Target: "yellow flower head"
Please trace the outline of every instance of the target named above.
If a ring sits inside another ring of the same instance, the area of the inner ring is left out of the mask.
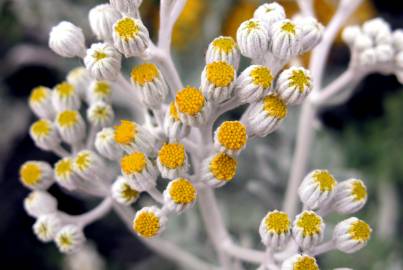
[[[73,172],[73,162],[71,158],[63,158],[54,165],[54,169],[56,177],[65,178],[70,176]]]
[[[120,162],[121,168],[124,173],[128,175],[136,173],[140,173],[143,171],[146,166],[146,157],[144,153],[140,152],[134,152],[130,154],[123,156],[123,157]]]
[[[351,238],[354,240],[361,242],[367,242],[370,238],[372,231],[371,227],[365,222],[361,220],[357,220],[351,224],[349,229],[348,232]]]
[[[304,237],[308,236],[312,236],[321,233],[321,229],[322,221],[321,217],[315,213],[311,211],[304,211],[299,217],[296,224],[302,231]]]
[[[195,188],[192,183],[188,180],[183,178],[180,178],[173,180],[169,185],[168,193],[173,202],[177,204],[189,204],[195,201],[196,199],[197,193]]]
[[[226,36],[222,36],[213,40],[212,44],[215,49],[223,53],[228,54],[232,52],[236,47],[237,46],[233,38],[231,37]]]
[[[303,93],[306,88],[310,87],[311,83],[311,79],[309,75],[301,69],[296,69],[298,70],[293,70],[292,73],[291,77],[289,79],[289,87],[297,88],[299,92]]]
[[[208,81],[212,84],[217,87],[225,87],[230,85],[234,80],[235,74],[235,70],[232,65],[229,64],[223,61],[216,61],[218,62],[214,62],[207,64],[206,69],[206,76]]]
[[[319,270],[319,268],[316,262],[315,258],[307,255],[302,255],[304,256],[300,256],[294,264],[293,266],[293,270]]]
[[[160,222],[160,218],[152,211],[144,211],[140,210],[142,211],[136,215],[134,220],[133,221],[133,230],[141,236],[146,238],[150,238],[155,236],[159,233],[161,225]]]
[[[131,72],[131,78],[133,82],[138,84],[142,86],[147,83],[151,82],[160,75],[157,67],[155,64],[149,63],[144,63],[133,68]]]
[[[187,86],[181,90],[176,94],[175,103],[179,112],[182,113],[192,116],[194,116],[202,111],[203,108],[205,104],[205,99],[203,95],[200,90],[194,87]]]
[[[217,134],[217,138],[219,143],[227,149],[232,150],[238,150],[242,149],[245,145],[247,141],[247,135],[245,126],[240,122],[238,121],[227,121],[223,123],[222,123],[218,129]]]
[[[67,128],[71,127],[77,124],[79,120],[79,114],[77,111],[71,110],[67,110],[58,114],[56,118],[56,122],[58,123],[60,127]]]
[[[209,168],[211,172],[217,180],[222,181],[231,181],[234,177],[236,175],[237,165],[237,160],[229,156],[224,153],[218,153],[218,154],[214,156],[210,162],[209,167]]]
[[[38,86],[32,90],[29,98],[29,102],[32,103],[40,103],[42,102],[49,96],[50,92],[46,87],[42,86]]]
[[[125,40],[126,41],[127,41],[135,37],[140,30],[139,25],[131,18],[126,17],[119,20],[115,23],[114,30],[120,38]]]
[[[351,191],[355,201],[361,201],[366,199],[367,197],[367,190],[362,180],[358,180],[358,179],[354,181],[352,185],[352,191]]]
[[[122,120],[121,119],[120,124],[121,125],[115,126],[114,139],[116,143],[120,144],[124,144],[126,145],[132,143],[135,139],[137,132],[137,127],[135,122],[133,122],[126,120]]]
[[[275,95],[267,95],[263,100],[263,110],[268,114],[266,115],[280,119],[281,119],[285,118],[287,114],[287,107],[285,103]]]
[[[161,164],[166,167],[170,169],[175,169],[179,168],[183,166],[185,162],[185,149],[183,144],[175,143],[171,143],[169,144],[164,144],[161,148],[158,153],[158,158]]]
[[[47,137],[52,130],[52,125],[50,121],[45,119],[40,119],[31,125],[31,131],[34,136],[39,138],[43,137]]]
[[[96,81],[93,91],[94,91],[94,94],[100,97],[107,97],[111,95],[111,88],[108,82],[106,81]]]
[[[272,74],[270,69],[264,66],[259,66],[252,69],[249,75],[251,77],[254,84],[265,89],[269,88],[272,84],[273,79]]]
[[[75,87],[71,84],[67,82],[63,82],[55,86],[55,90],[58,95],[63,98],[66,98],[71,96],[74,95],[75,91]]]
[[[288,216],[285,212],[275,211],[271,212],[269,212],[266,216],[264,221],[266,228],[267,231],[278,234],[282,234],[286,233],[290,231],[290,226],[291,222]]]
[[[35,162],[25,162],[21,167],[19,172],[21,181],[26,185],[29,186],[34,186],[40,182],[42,177],[42,172],[40,166]]]
[[[313,173],[312,177],[314,182],[318,184],[319,186],[320,191],[324,192],[328,192],[332,191],[335,187],[337,183],[333,176],[326,170],[317,170]]]
[[[74,161],[76,168],[80,171],[85,171],[90,167],[91,163],[91,152],[89,151],[84,150],[80,152],[79,152],[75,158]]]
[[[291,35],[295,35],[296,31],[296,25],[290,21],[286,21],[288,22],[283,23],[281,27],[281,30]]]

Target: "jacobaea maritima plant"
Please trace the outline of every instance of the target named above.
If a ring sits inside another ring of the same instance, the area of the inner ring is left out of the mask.
[[[199,85],[183,85],[171,58],[170,47],[172,29],[187,0],[160,0],[160,26],[157,44],[152,42],[139,14],[140,0],[112,0],[89,11],[89,24],[98,41],[87,48],[82,30],[74,24],[64,21],[52,28],[49,38],[49,47],[60,56],[81,58],[85,65],[72,70],[63,81],[52,89],[40,86],[32,90],[28,105],[39,119],[30,127],[30,135],[39,148],[60,155],[60,160],[53,165],[40,161],[28,161],[21,166],[20,177],[22,184],[32,190],[24,202],[27,213],[36,219],[33,229],[39,240],[56,243],[62,253],[77,252],[86,240],[84,232],[85,227],[113,210],[144,244],[157,253],[189,269],[239,269],[240,261],[258,265],[260,269],[302,270],[319,268],[315,257],[335,249],[350,254],[364,247],[373,231],[367,223],[355,217],[349,217],[336,225],[329,239],[325,240],[325,217],[332,212],[350,215],[361,209],[367,201],[366,185],[359,179],[338,180],[326,169],[314,170],[306,175],[310,146],[314,136],[313,121],[318,108],[343,101],[336,96],[370,72],[395,73],[399,79],[403,79],[403,33],[399,30],[392,32],[385,21],[376,18],[361,26],[347,27],[342,36],[351,49],[352,57],[348,70],[322,90],[322,78],[329,49],[342,24],[359,4],[360,0],[341,0],[335,16],[325,29],[315,18],[311,1],[300,0],[301,14],[293,19],[286,18],[284,8],[276,3],[266,3],[257,8],[253,17],[239,26],[235,39],[225,36],[216,37],[208,46]],[[271,209],[256,227],[265,249],[249,249],[236,243],[226,227],[216,202],[215,189],[224,188],[236,177],[239,156],[249,141],[276,131],[287,116],[288,107],[301,105],[302,109],[295,153],[284,203],[284,209]],[[205,228],[218,257],[205,261],[164,238],[164,230],[171,219],[185,211],[192,211],[195,204],[199,205]],[[70,192],[78,192],[104,199],[98,206],[83,215],[72,216],[57,209],[57,201],[47,190],[54,182]],[[226,112],[245,105],[246,109],[240,119],[215,123]],[[116,101],[130,106],[131,118],[116,119],[113,105]],[[121,71],[122,60],[136,57],[144,62],[133,67],[128,79]],[[312,50],[310,69],[294,65],[299,56]],[[155,202],[141,209],[134,204],[143,193],[148,193]],[[243,72],[239,70],[241,55],[251,60]],[[298,214],[298,200],[303,206]]]

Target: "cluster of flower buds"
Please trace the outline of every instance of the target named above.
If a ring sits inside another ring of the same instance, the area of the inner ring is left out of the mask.
[[[358,179],[349,179],[338,183],[334,177],[326,170],[314,170],[304,178],[298,190],[300,199],[303,204],[304,211],[297,215],[292,223],[288,215],[284,212],[275,210],[270,212],[265,216],[260,225],[259,230],[262,242],[265,246],[275,251],[280,251],[285,248],[289,241],[294,242],[302,252],[290,257],[284,261],[281,268],[282,270],[305,269],[319,269],[315,258],[309,254],[321,254],[320,246],[325,234],[325,224],[322,216],[332,211],[342,214],[352,214],[358,211],[365,205],[367,198],[367,192],[366,187],[362,181]],[[334,229],[332,238],[328,242],[332,249],[337,249],[345,253],[352,253],[357,251],[366,246],[372,231],[369,225],[363,221],[355,217],[351,217],[338,223]]]
[[[342,37],[343,39],[350,48],[352,55],[352,61],[353,65],[366,69],[375,69],[378,71],[385,73],[394,73],[400,82],[403,82],[403,31],[400,29],[392,31],[390,26],[386,21],[381,18],[376,18],[366,22],[361,26],[356,25],[347,27],[343,30]]]

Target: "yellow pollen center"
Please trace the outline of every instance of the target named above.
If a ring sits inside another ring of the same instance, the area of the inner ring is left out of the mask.
[[[225,62],[221,61],[217,62],[214,62],[206,65],[206,75],[209,82],[217,87],[224,87],[230,85],[230,83],[234,81],[234,74],[235,72],[233,67],[229,64]]]
[[[176,107],[174,102],[171,102],[169,108],[169,114],[172,119],[176,121],[180,121],[178,112],[177,111]]]
[[[133,222],[133,230],[143,237],[148,238],[152,237],[158,234],[158,233],[160,229],[160,222],[158,217],[152,212],[148,211],[149,212],[145,211],[136,216],[135,220]]]
[[[74,125],[78,122],[78,112],[76,111],[66,110],[66,111],[59,113],[56,120],[61,127],[70,127]]]
[[[58,241],[61,246],[67,247],[72,245],[73,243],[73,241],[70,235],[64,234],[63,234],[59,236],[59,241]]]
[[[127,120],[121,120],[120,125],[116,126],[115,125],[114,135],[114,139],[116,143],[121,144],[127,144],[125,145],[132,143],[137,133],[137,127],[135,123]]]
[[[162,146],[158,154],[158,157],[162,165],[169,168],[170,169],[175,169],[183,166],[185,161],[185,150],[183,144],[173,143],[171,144],[166,144]]]
[[[353,182],[352,187],[352,195],[354,196],[354,200],[356,201],[360,201],[365,199],[367,196],[367,191],[365,186],[361,180],[357,180]]]
[[[303,93],[305,89],[306,88],[310,86],[311,82],[311,80],[309,76],[302,70],[294,70],[289,80],[289,87],[297,88],[300,93]]]
[[[324,192],[328,192],[333,190],[337,183],[333,176],[326,170],[318,170],[313,173],[313,179],[319,186],[320,191]]]
[[[139,31],[140,30],[139,27],[133,19],[129,18],[123,18],[117,22],[114,29],[120,38],[125,39],[123,40],[127,41],[135,36]]]
[[[251,77],[254,84],[265,89],[269,88],[272,84],[273,79],[272,75],[271,70],[265,67],[255,67],[250,73],[250,77]]]
[[[37,184],[40,180],[42,176],[42,173],[40,168],[37,164],[29,162],[23,165],[20,170],[20,177],[23,183],[29,186],[32,186]]]
[[[268,115],[269,116],[274,117],[279,119],[283,119],[287,114],[287,107],[285,103],[275,95],[267,95],[263,100],[263,109]]]
[[[196,88],[187,86],[176,94],[175,103],[179,112],[189,115],[193,116],[197,114],[201,111],[205,104],[205,99],[201,92]]]
[[[239,150],[243,147],[245,146],[247,139],[246,129],[245,127],[241,122],[237,121],[226,121],[218,128],[218,132],[217,136],[219,143],[227,149],[234,150]]]
[[[281,27],[282,30],[290,34],[295,34],[296,32],[296,28],[295,24],[294,24],[290,22],[285,22],[287,23],[284,23]]]
[[[126,183],[124,183],[121,190],[121,194],[122,196],[125,200],[129,201],[138,197],[139,196],[139,192],[131,187],[131,186]]]
[[[142,86],[147,83],[151,82],[159,75],[157,67],[155,64],[148,63],[144,63],[132,69],[131,74],[132,81]]]
[[[295,262],[293,266],[293,270],[319,270],[319,268],[314,258],[309,256],[302,256]]]
[[[251,20],[247,22],[245,27],[248,31],[249,32],[258,28],[259,27],[259,23],[255,21]]]
[[[122,171],[126,174],[129,175],[136,173],[141,173],[146,166],[146,156],[141,152],[135,152],[128,155],[126,155],[121,159],[120,163]]]
[[[69,83],[65,82],[58,84],[55,88],[56,92],[62,97],[64,98],[69,97],[74,94],[75,90],[74,86]]]
[[[49,92],[46,87],[40,86],[33,89],[30,95],[29,101],[35,103],[39,103],[41,102],[48,96]]]
[[[55,172],[56,176],[60,177],[64,177],[69,176],[72,172],[72,162],[70,158],[66,158],[61,160],[55,164]]]
[[[236,174],[237,164],[237,160],[223,153],[220,153],[215,156],[212,159],[209,165],[209,168],[211,172],[217,180],[222,181],[229,181],[233,179],[233,178]]]
[[[299,218],[297,222],[297,226],[302,229],[303,232],[303,236],[312,236],[321,232],[321,224],[322,223],[321,219],[317,214],[309,212],[304,212]]]
[[[40,137],[44,137],[48,136],[52,129],[51,125],[49,121],[44,119],[42,119],[37,121],[32,125],[31,129],[34,135]]]
[[[265,223],[267,231],[273,232],[277,234],[281,234],[289,232],[290,228],[290,220],[287,214],[283,212],[272,212],[267,215],[265,219]]]
[[[232,52],[236,46],[236,44],[233,38],[229,37],[218,37],[220,38],[216,38],[212,43],[213,46],[221,52],[228,54]]]
[[[95,60],[97,62],[107,57],[107,54],[103,52],[99,51],[95,51],[94,55],[93,56],[93,57]]]
[[[94,92],[97,95],[103,97],[109,96],[111,91],[110,86],[107,82],[103,81],[97,81],[95,85]]]
[[[368,241],[371,235],[372,230],[369,225],[365,222],[361,220],[357,220],[352,224],[351,225],[348,232],[350,236],[352,239],[357,241],[364,242]]]
[[[191,203],[195,200],[197,195],[196,190],[192,184],[191,182],[186,179],[182,178],[178,178],[180,179],[173,180],[170,186],[169,193],[170,196],[173,201],[177,204],[187,204]]]
[[[75,163],[77,167],[80,171],[84,171],[89,167],[90,163],[90,153],[86,151],[82,151],[84,152],[80,152],[75,159]]]

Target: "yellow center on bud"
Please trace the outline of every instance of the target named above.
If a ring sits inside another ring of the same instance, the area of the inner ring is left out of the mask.
[[[73,126],[78,123],[79,119],[79,115],[77,111],[70,110],[66,110],[58,114],[56,120],[59,125],[64,128],[72,127]]]
[[[159,151],[158,156],[159,160],[163,166],[164,166],[170,169],[176,169],[183,166],[185,162],[185,152],[184,145],[177,143],[170,143],[172,144],[167,144],[163,145]]]
[[[175,103],[179,112],[182,113],[192,116],[194,116],[199,113],[200,113],[203,108],[205,104],[205,99],[201,92],[197,88],[188,86],[188,87],[183,88],[182,90],[178,92],[175,99]]]
[[[133,82],[142,86],[147,83],[151,82],[156,78],[157,78],[159,73],[158,70],[157,66],[154,64],[148,63],[144,63],[132,69],[131,74],[131,78]]]
[[[227,149],[232,150],[238,150],[242,149],[245,145],[247,141],[247,137],[246,130],[245,126],[240,122],[238,121],[227,121],[223,123],[222,123],[218,129],[217,136],[218,141],[221,145]]]
[[[121,159],[120,163],[122,171],[126,174],[129,175],[136,173],[141,173],[144,169],[146,166],[146,156],[141,152],[135,152],[128,155],[126,155]]]
[[[180,121],[178,112],[177,111],[176,107],[174,102],[171,102],[169,108],[169,114],[172,119],[176,121]]]
[[[297,261],[295,262],[293,266],[293,270],[319,270],[319,268],[314,258],[306,255],[299,257]]]
[[[31,130],[34,135],[35,136],[40,137],[44,137],[48,136],[52,129],[51,122],[45,119],[42,119],[37,121],[31,126]]]
[[[160,229],[160,221],[158,216],[154,213],[150,211],[144,211],[142,212],[136,216],[133,222],[133,230],[143,237],[148,238],[149,238],[153,237],[157,235]]]
[[[29,186],[33,186],[37,184],[40,180],[42,176],[42,172],[39,166],[33,162],[26,162],[20,169],[20,178],[23,183]]]
[[[45,238],[47,237],[49,233],[49,229],[46,223],[42,222],[41,222],[38,227],[37,234],[42,237]]]
[[[252,31],[260,27],[260,25],[257,21],[253,20],[250,20],[246,23],[245,28],[246,28],[248,32]]]
[[[215,39],[214,39],[212,43],[213,47],[222,52],[226,54],[228,54],[232,52],[235,49],[236,45],[236,44],[233,38],[231,37],[220,37]]]
[[[119,125],[114,127],[114,139],[116,143],[121,144],[125,144],[125,145],[129,144],[133,142],[137,133],[137,128],[136,123],[126,120],[121,120]]]
[[[58,243],[61,247],[66,248],[67,248],[73,245],[73,242],[72,235],[67,233],[62,233],[58,236],[57,241]]]
[[[34,88],[31,92],[29,99],[30,102],[35,103],[39,103],[46,99],[46,96],[47,98],[49,94],[49,90],[45,87],[41,86],[37,86],[39,87]]]
[[[93,117],[98,119],[102,121],[103,120],[105,120],[111,117],[111,111],[109,106],[100,104],[101,105],[96,106],[94,110],[92,111],[92,115]]]
[[[55,90],[58,95],[63,98],[66,98],[71,96],[75,93],[75,89],[73,85],[69,83],[65,82],[63,82],[55,86]]]
[[[269,95],[263,98],[263,110],[270,116],[275,118],[282,119],[287,116],[287,107],[285,103],[275,95]]]
[[[372,231],[372,230],[369,225],[365,222],[361,220],[358,220],[351,224],[351,225],[348,231],[349,234],[352,239],[360,242],[364,242],[368,241],[371,235]]]
[[[312,236],[320,233],[321,231],[322,220],[321,219],[317,214],[313,212],[309,212],[305,211],[301,215],[298,220],[296,225],[301,229],[302,229],[303,235],[304,237],[308,236]]]
[[[325,192],[329,192],[333,190],[337,183],[337,182],[333,176],[326,170],[316,170],[313,174],[312,176],[315,183],[319,185],[319,187],[320,191]]]
[[[139,27],[135,21],[133,19],[129,18],[123,18],[118,21],[115,25],[114,29],[118,36],[126,41],[135,37],[138,32],[140,31]]]
[[[281,27],[281,30],[290,34],[295,35],[296,31],[296,25],[294,23],[290,22],[288,22],[284,23]]]
[[[367,191],[365,186],[363,182],[360,180],[355,180],[352,185],[352,195],[354,196],[354,200],[356,201],[360,201],[366,199],[367,195]]]
[[[250,75],[254,84],[265,89],[269,88],[272,84],[273,79],[272,75],[271,70],[266,67],[262,66],[260,66],[251,70]]]
[[[109,83],[105,81],[98,81],[95,83],[94,90],[94,94],[101,97],[106,97],[110,95],[111,93],[111,89]]]
[[[168,191],[171,198],[174,203],[178,204],[187,204],[191,203],[195,200],[197,195],[195,187],[192,184],[189,180],[183,178],[180,178],[173,180],[170,185],[169,191]]]
[[[90,166],[91,160],[91,153],[88,151],[84,151],[86,150],[79,152],[75,158],[74,163],[75,161],[75,164],[80,171],[85,171]]]
[[[107,56],[107,54],[101,51],[95,51],[93,55],[93,57],[95,60],[97,62],[101,60],[106,58]]]
[[[290,220],[288,216],[285,212],[275,211],[267,214],[267,215],[264,222],[266,227],[266,230],[277,234],[281,234],[288,233],[290,229]]]
[[[136,190],[132,188],[129,184],[125,183],[123,183],[121,189],[120,193],[123,198],[127,201],[135,200],[139,195],[140,193]]]
[[[211,172],[217,180],[222,181],[229,181],[233,179],[233,178],[236,174],[237,164],[237,160],[223,153],[218,153],[217,155],[213,157],[209,165],[209,168]]]
[[[311,83],[311,77],[302,70],[293,70],[291,76],[289,79],[289,87],[297,88],[300,93],[303,93],[307,87],[309,87]]]
[[[69,158],[64,158],[56,163],[54,167],[56,177],[67,177],[71,175],[73,171],[72,162],[73,161]]]
[[[213,62],[209,64],[207,64],[206,69],[206,76],[209,82],[215,86],[218,87],[225,87],[229,85],[234,81],[235,71],[233,67],[229,64],[225,62],[221,61],[217,61],[219,62]]]

